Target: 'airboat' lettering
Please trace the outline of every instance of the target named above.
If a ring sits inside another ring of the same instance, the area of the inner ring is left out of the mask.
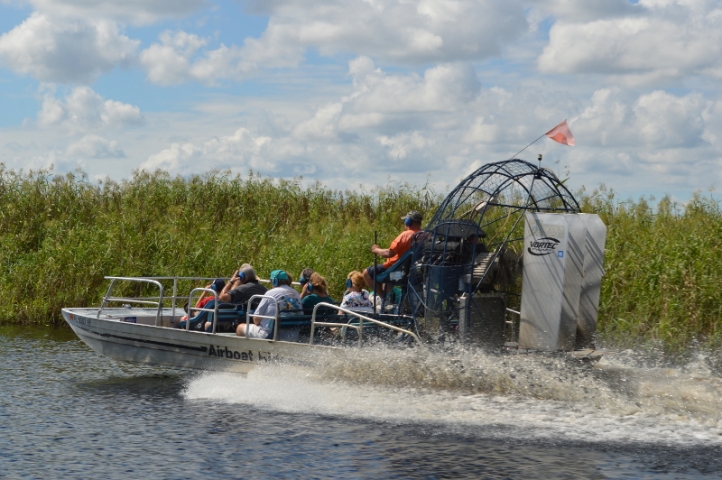
[[[254,355],[253,351],[238,351],[229,349],[226,347],[216,346],[210,345],[208,352],[209,356],[214,356],[220,358],[224,358],[245,361],[254,361]],[[256,357],[259,362],[270,362],[279,359],[277,355],[273,356],[271,352],[266,352],[258,351]]]
[[[560,242],[558,239],[550,237],[544,237],[537,240],[531,241],[529,246],[527,250],[530,254],[538,256],[548,255],[554,252],[557,246]]]
[[[215,346],[211,345],[209,349],[209,356],[246,361],[253,361],[254,359],[253,352],[249,350],[248,352],[242,352],[234,350],[231,350],[226,347]]]

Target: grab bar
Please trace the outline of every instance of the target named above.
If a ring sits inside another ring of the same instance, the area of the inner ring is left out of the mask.
[[[132,301],[136,303],[155,305],[157,305],[157,311],[156,315],[155,326],[159,326],[162,315],[163,301],[163,296],[164,290],[162,285],[159,281],[148,278],[130,277],[104,277],[107,279],[112,280],[104,297],[96,317],[97,319],[105,308],[108,302],[113,301]],[[117,280],[152,284],[158,286],[160,293],[157,302],[150,300],[142,300],[128,299],[124,297],[112,297],[111,294],[113,288]]]
[[[313,344],[314,335],[316,323],[316,316],[318,308],[322,306],[329,307],[339,311],[353,316],[359,318],[359,326],[350,325],[347,323],[325,322],[317,322],[323,324],[323,326],[328,326],[351,327],[357,329],[359,338],[359,346],[362,346],[362,336],[363,322],[366,321],[397,332],[407,334],[414,338],[420,346],[425,346],[416,334],[408,330],[398,327],[389,324],[366,316],[354,311],[325,302],[321,302],[315,305],[312,313],[310,337],[309,343]]]

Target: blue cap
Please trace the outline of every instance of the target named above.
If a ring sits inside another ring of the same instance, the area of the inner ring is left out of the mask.
[[[216,278],[210,286],[211,289],[217,292],[220,292],[225,286],[225,281],[220,278]]]
[[[287,273],[283,270],[275,270],[271,272],[270,277],[271,280],[285,281],[289,280],[289,277]]]

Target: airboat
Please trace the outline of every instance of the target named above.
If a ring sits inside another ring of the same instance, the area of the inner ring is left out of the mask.
[[[81,339],[97,352],[121,361],[185,368],[246,372],[256,365],[269,362],[306,363],[316,355],[343,353],[355,348],[371,348],[382,343],[401,348],[435,348],[452,344],[509,353],[540,352],[563,352],[592,358],[601,284],[606,227],[597,215],[582,213],[575,198],[551,170],[518,158],[484,165],[461,181],[446,197],[426,227],[416,235],[413,246],[379,279],[399,292],[395,301],[377,307],[373,313],[359,312],[324,303],[317,305],[311,314],[284,314],[271,317],[272,332],[268,339],[250,339],[222,332],[224,323],[235,325],[251,321],[252,311],[246,306],[220,305],[217,298],[190,320],[183,321],[183,303],[191,304],[204,288],[191,288],[209,277],[106,277],[110,283],[99,307],[62,309],[64,319]],[[333,314],[321,314],[323,308],[332,308]],[[212,325],[208,332],[196,326]]]

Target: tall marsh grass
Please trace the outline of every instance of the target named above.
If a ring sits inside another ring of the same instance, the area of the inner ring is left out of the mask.
[[[579,199],[583,211],[598,213],[608,228],[605,258],[605,268],[600,305],[600,333],[621,342],[644,338],[660,342],[666,346],[679,347],[698,341],[708,341],[719,344],[722,339],[722,214],[718,200],[697,193],[683,206],[664,196],[654,207],[644,199],[620,202],[616,200],[614,192],[603,187],[589,195],[581,195]]]
[[[57,323],[63,306],[97,305],[107,286],[103,276],[230,276],[243,262],[250,262],[264,279],[272,269],[285,269],[295,278],[302,269],[310,266],[325,276],[333,294],[340,300],[348,272],[374,263],[370,250],[377,230],[379,243],[388,244],[403,226],[399,218],[412,208],[427,214],[440,201],[430,189],[391,184],[368,193],[334,191],[318,183],[303,188],[298,181],[276,181],[251,174],[244,177],[216,171],[190,178],[172,177],[162,172],[138,172],[129,181],[92,183],[84,174],[54,175],[46,171],[21,173],[0,168],[0,260],[3,270],[0,280],[0,323]]]
[[[340,300],[347,272],[373,264],[370,248],[377,230],[379,243],[386,246],[401,229],[400,216],[412,209],[420,210],[428,221],[442,198],[426,186],[388,185],[368,193],[335,191],[321,184],[302,186],[299,180],[274,180],[253,175],[236,176],[216,171],[188,178],[172,177],[162,172],[137,172],[130,180],[93,182],[81,173],[61,175],[46,171],[22,172],[7,170],[0,163],[0,323],[59,323],[61,307],[97,305],[106,286],[103,276],[229,276],[241,263],[250,262],[263,278],[273,269],[283,268],[295,277],[305,267],[311,266],[327,278],[333,296]],[[699,195],[683,206],[664,198],[654,206],[645,200],[619,202],[612,191],[603,189],[577,195],[583,211],[600,214],[608,229],[605,265],[598,331],[605,337],[619,341],[657,340],[675,348],[698,339],[719,342],[722,338],[722,214],[718,201]]]

